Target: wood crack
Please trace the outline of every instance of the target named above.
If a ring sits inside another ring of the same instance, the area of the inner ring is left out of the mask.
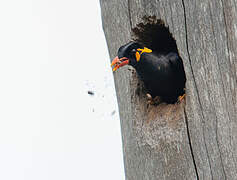
[[[128,19],[129,17],[130,28],[132,28],[132,24],[131,13],[130,0],[127,0],[128,4]]]
[[[191,61],[189,50],[188,39],[187,24],[186,19],[186,13],[185,9],[184,0],[182,0],[183,7],[184,11],[184,22],[185,30],[186,38],[185,36],[186,40],[186,45],[188,57],[189,62],[192,75],[194,82],[195,88],[197,92],[198,97],[198,101],[202,112],[202,116],[204,120],[204,118],[203,111],[200,99],[199,92],[197,86],[196,80],[194,74],[192,66]]]
[[[184,107],[184,114],[186,126],[187,131],[188,141],[190,149],[193,162],[195,170],[196,176],[197,176],[197,180],[199,180],[199,176],[196,163],[195,160],[192,146],[191,141],[190,133],[189,128],[187,115]]]
[[[196,80],[194,74],[191,62],[191,59],[189,51],[188,38],[187,26],[186,13],[185,5],[184,0],[182,0],[182,4],[184,12],[184,26],[185,30],[186,46],[188,57],[189,62],[192,75],[196,92],[197,92],[197,97],[199,106],[200,106],[202,118],[204,120],[203,108],[202,107],[199,92],[197,86]],[[209,164],[211,176],[213,180],[212,167],[211,169],[210,159],[209,157],[207,148],[206,143],[205,137],[203,133],[205,149],[207,153],[208,164]],[[186,113],[185,111],[186,121],[187,128],[189,139],[190,149],[192,153],[193,153],[192,149],[192,147],[189,127],[187,122],[188,122]],[[193,161],[195,168],[197,178],[199,179],[199,177],[198,173],[197,168],[194,157],[194,154],[193,154],[192,154]],[[204,133],[204,129],[203,132]]]

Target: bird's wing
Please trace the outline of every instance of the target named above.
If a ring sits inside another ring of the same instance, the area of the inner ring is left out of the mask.
[[[169,61],[169,62],[173,68],[177,70],[181,68],[183,68],[183,64],[181,59],[179,55],[177,53],[171,52],[172,53],[168,53],[166,56]]]

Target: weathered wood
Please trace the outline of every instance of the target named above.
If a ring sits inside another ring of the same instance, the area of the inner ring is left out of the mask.
[[[142,21],[143,15],[154,15],[165,22],[176,40],[180,55],[183,60],[187,77],[186,88],[186,103],[171,105],[162,104],[157,107],[151,106],[147,107],[144,93],[140,86],[135,73],[128,67],[122,68],[114,74],[120,112],[126,180],[187,179],[237,179],[237,114],[237,20],[237,2],[233,0],[226,1],[218,0],[202,0],[198,1],[184,0],[122,0],[100,0],[102,12],[103,26],[111,58],[115,56],[118,48],[123,44],[131,40],[131,28]]]

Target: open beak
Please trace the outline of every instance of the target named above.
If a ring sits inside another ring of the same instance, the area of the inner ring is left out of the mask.
[[[125,57],[123,57],[119,59],[117,55],[113,60],[111,64],[111,67],[113,67],[113,72],[117,70],[119,68],[125,65],[128,65],[129,63],[129,59]]]

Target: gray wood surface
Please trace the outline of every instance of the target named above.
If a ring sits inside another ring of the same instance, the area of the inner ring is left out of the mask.
[[[151,106],[147,107],[145,95],[134,72],[131,67],[125,67],[114,73],[117,96],[119,105],[123,145],[126,180],[138,180],[189,179],[221,180],[228,179],[237,179],[237,63],[237,2],[233,0],[201,0],[197,1],[187,0],[100,0],[102,13],[103,26],[111,58],[115,56],[118,48],[123,44],[131,40],[131,29],[141,22],[144,15],[154,15],[165,22],[176,40],[180,55],[183,60],[187,79],[186,86],[186,101],[175,105],[162,104],[157,107]]]

